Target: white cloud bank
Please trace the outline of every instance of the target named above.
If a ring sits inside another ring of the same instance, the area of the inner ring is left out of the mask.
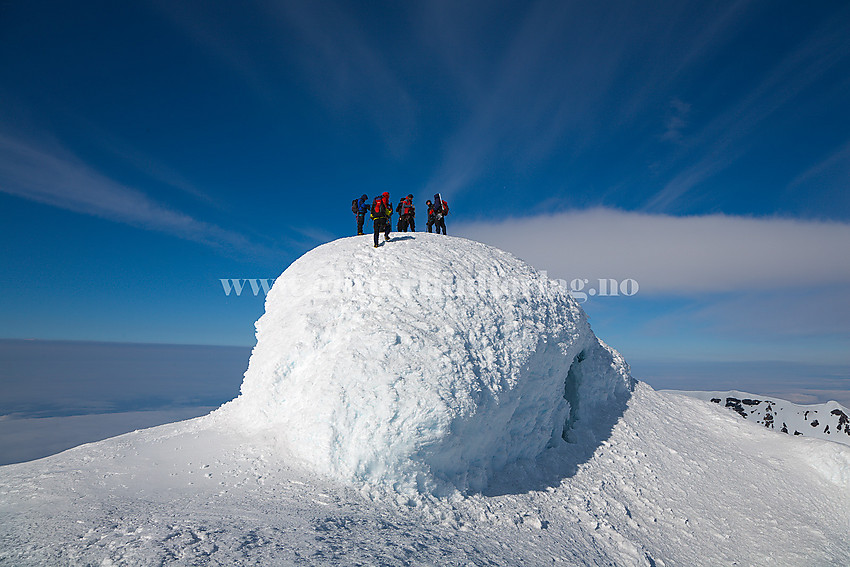
[[[775,218],[754,218],[719,215],[679,217],[598,208],[495,222],[464,223],[455,234],[476,239],[510,251],[540,269],[547,270],[552,278],[587,278],[593,281],[599,278],[633,279],[640,283],[640,294],[681,294],[765,291],[797,288],[810,290],[820,286],[850,284],[850,224]]]

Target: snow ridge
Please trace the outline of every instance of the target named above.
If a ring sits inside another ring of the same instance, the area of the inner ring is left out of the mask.
[[[339,479],[384,483],[401,491],[440,493],[483,489],[494,472],[517,460],[535,459],[548,448],[566,441],[590,440],[610,429],[610,408],[622,407],[634,385],[624,359],[594,336],[578,303],[542,274],[508,253],[466,239],[424,234],[402,235],[374,250],[366,237],[349,237],[318,247],[297,260],[278,279],[266,299],[266,312],[256,323],[257,339],[239,397],[218,412],[249,430],[272,429],[286,449],[316,471]]]
[[[765,428],[796,436],[812,437],[850,445],[850,410],[834,401],[821,404],[801,405],[777,398],[760,396],[733,390],[728,392],[705,391],[676,391],[679,393],[718,404],[727,408],[744,418],[764,426]]]

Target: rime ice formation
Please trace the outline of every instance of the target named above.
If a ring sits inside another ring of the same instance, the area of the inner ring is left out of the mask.
[[[266,313],[256,322],[257,340],[239,397],[219,411],[249,429],[271,429],[291,453],[319,472],[336,478],[384,483],[401,490],[441,492],[445,489],[482,490],[492,474],[513,461],[536,458],[553,444],[591,439],[600,434],[613,411],[620,411],[633,386],[627,366],[619,354],[596,339],[581,308],[563,290],[527,264],[505,252],[470,240],[426,234],[400,236],[376,249],[364,245],[364,238],[347,238],[319,246],[296,261],[278,278],[266,299]]]

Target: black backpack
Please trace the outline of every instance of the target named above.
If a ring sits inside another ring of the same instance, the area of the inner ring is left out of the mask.
[[[359,211],[358,203],[358,199],[354,199],[353,201],[352,199],[352,212],[356,215]]]

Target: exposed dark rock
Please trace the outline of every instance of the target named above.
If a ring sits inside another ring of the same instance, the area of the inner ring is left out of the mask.
[[[843,430],[846,434],[850,435],[850,418],[842,411],[836,408],[837,409],[832,410],[830,414],[838,416],[838,421],[837,428],[838,432]]]
[[[792,435],[807,436],[812,435],[820,437],[831,438],[843,443],[834,437],[836,433],[844,433],[850,436],[850,413],[845,408],[829,410],[824,405],[814,406],[820,409],[806,409],[798,407],[783,407],[782,401],[777,402],[766,399],[762,400],[751,398],[738,398],[731,395],[725,398],[715,397],[709,400],[714,403],[721,404],[725,402],[725,407],[733,410],[745,419],[749,419],[769,429],[779,429],[782,433],[789,434],[789,427],[786,420],[790,418],[793,424],[801,417],[813,428],[824,428],[805,433],[795,430]],[[819,420],[818,411],[829,411],[830,415]]]
[[[745,418],[749,415],[744,409],[739,399],[731,397],[727,397],[725,407],[731,408]]]

